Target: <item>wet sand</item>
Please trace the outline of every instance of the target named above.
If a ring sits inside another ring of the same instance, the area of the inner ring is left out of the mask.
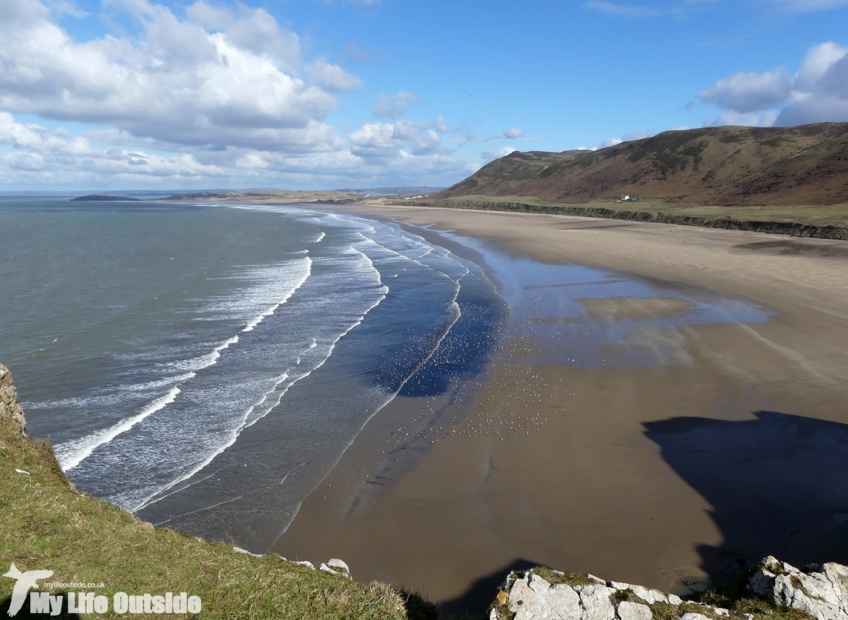
[[[848,559],[848,369],[848,244],[729,231],[551,216],[359,205],[354,210],[497,242],[504,249],[534,258],[550,278],[549,265],[586,265],[612,272],[589,273],[583,284],[519,282],[508,338],[484,375],[464,386],[457,401],[435,422],[431,411],[449,403],[399,397],[371,420],[327,479],[312,495],[274,549],[286,557],[319,561],[332,557],[345,558],[357,580],[378,579],[419,591],[451,611],[483,611],[509,568],[539,564],[680,592],[769,552],[795,563]],[[508,278],[509,263],[492,269]]]

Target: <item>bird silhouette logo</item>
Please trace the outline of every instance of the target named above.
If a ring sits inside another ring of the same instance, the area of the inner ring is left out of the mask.
[[[43,579],[51,577],[54,571],[40,570],[22,572],[12,563],[8,572],[2,576],[17,580],[12,593],[11,603],[7,614],[11,617],[15,616],[21,609],[27,597],[29,590],[38,587],[37,581]]]

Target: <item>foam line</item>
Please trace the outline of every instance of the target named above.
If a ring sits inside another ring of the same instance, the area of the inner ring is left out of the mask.
[[[153,401],[139,413],[132,417],[122,420],[110,428],[97,431],[82,439],[72,443],[61,444],[55,447],[56,456],[62,469],[67,472],[75,467],[94,452],[96,448],[110,441],[119,435],[129,430],[144,419],[173,402],[181,391],[179,387],[175,386],[164,395]]]
[[[291,297],[308,279],[311,275],[312,259],[307,256],[305,259],[306,263],[306,270],[304,274],[301,278],[283,298],[277,303],[269,307],[264,311],[248,323],[246,327],[240,333],[250,332],[266,318],[271,315],[282,305],[288,301]]]
[[[279,377],[273,388],[267,392],[255,403],[248,408],[242,415],[242,423],[231,431],[228,440],[221,445],[212,453],[189,471],[151,494],[131,510],[136,512],[171,495],[168,491],[187,480],[206,467],[220,454],[235,443],[242,430],[251,426],[263,418],[280,403],[283,397],[294,384],[310,375],[324,365],[332,355],[337,343],[364,320],[368,313],[379,305],[387,296],[389,289],[383,284],[378,271],[369,257],[352,246],[349,249],[368,261],[370,267],[377,279],[377,284],[382,285],[380,290],[381,295],[371,306],[367,308],[359,318],[336,338],[330,345],[326,356],[313,368],[294,380],[278,393],[278,397],[257,416],[251,415],[257,407],[267,401],[269,396],[275,392],[280,384],[288,377],[287,373]],[[314,339],[308,348],[314,348],[317,344]],[[177,492],[187,487],[182,487],[173,491]]]
[[[97,431],[76,441],[58,445],[55,448],[60,465],[66,472],[76,467],[99,447],[111,441],[119,435],[129,430],[146,418],[173,402],[181,391],[178,385],[168,391],[164,396],[157,398],[136,415],[121,421],[109,428]],[[222,351],[239,342],[239,336],[235,335],[217,345],[211,352],[188,361],[185,365],[190,366],[193,371],[182,377],[181,385],[195,377],[197,371],[213,365],[220,359]],[[304,274],[284,297],[277,303],[270,306],[251,320],[239,333],[251,332],[266,318],[271,315],[282,305],[304,284],[311,274],[312,259],[305,257],[306,269]]]

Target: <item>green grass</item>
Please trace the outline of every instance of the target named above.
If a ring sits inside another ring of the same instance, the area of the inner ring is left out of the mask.
[[[633,211],[710,218],[732,217],[741,220],[787,222],[824,226],[829,225],[833,226],[848,227],[848,204],[822,205],[726,206],[678,204],[656,199],[645,199],[635,202],[597,201],[578,204],[559,203],[532,196],[499,196],[469,195],[444,199],[428,199],[417,202],[431,202],[433,206],[449,207],[477,202],[494,204],[503,203],[515,203],[533,206],[560,208],[603,208],[615,211]]]
[[[733,228],[741,222],[755,223],[753,229],[773,233],[800,234],[804,236],[825,236],[832,233],[809,231],[800,232],[787,230],[787,225],[818,227],[834,227],[841,230],[841,237],[827,238],[848,238],[848,204],[825,205],[724,206],[671,203],[656,199],[645,199],[634,202],[596,201],[578,204],[559,203],[532,196],[502,196],[469,195],[449,198],[429,198],[404,202],[408,206],[413,205],[452,208],[513,211],[533,213],[572,215],[584,215],[626,220],[653,220],[670,223],[723,228]]]
[[[295,565],[273,555],[258,558],[236,552],[226,544],[213,544],[166,529],[157,529],[108,503],[76,492],[66,479],[47,444],[19,438],[11,422],[0,421],[0,541],[0,566],[5,571],[12,562],[21,570],[54,570],[54,575],[47,581],[106,584],[95,592],[111,598],[119,590],[131,594],[182,592],[202,597],[201,618],[287,618],[399,620],[409,618],[439,618],[432,605],[416,598],[415,613],[408,615],[405,598],[384,583],[364,584]],[[12,579],[0,579],[0,599],[5,600],[11,595]],[[26,470],[30,475],[18,473],[14,469]]]

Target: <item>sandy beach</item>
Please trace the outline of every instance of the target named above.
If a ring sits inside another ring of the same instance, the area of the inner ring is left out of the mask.
[[[505,254],[531,258],[549,278],[557,265],[595,268],[572,294],[566,281],[520,288],[506,340],[484,374],[464,385],[455,403],[438,402],[439,397],[397,398],[369,422],[272,550],[292,559],[344,558],[357,580],[377,579],[418,591],[450,611],[483,611],[509,568],[540,564],[683,593],[768,552],[794,564],[848,560],[848,357],[848,244],[741,232],[557,216],[360,205],[351,210],[497,243]],[[433,410],[446,411],[434,423]],[[557,316],[556,303],[569,310]]]

